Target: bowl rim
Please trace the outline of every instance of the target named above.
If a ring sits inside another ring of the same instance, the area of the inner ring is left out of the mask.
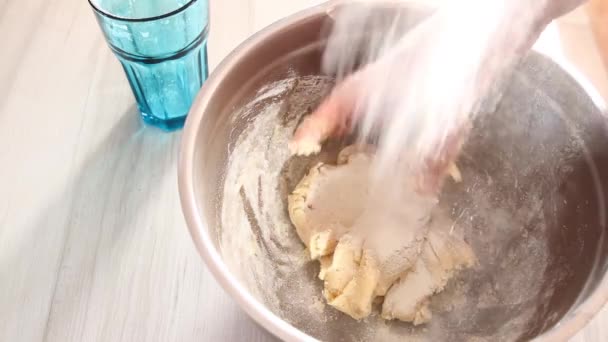
[[[215,246],[208,232],[206,220],[198,208],[194,187],[194,162],[196,142],[201,122],[205,114],[205,110],[228,71],[238,64],[241,57],[261,42],[297,22],[304,21],[318,15],[330,15],[335,5],[324,3],[300,11],[275,22],[254,34],[236,47],[214,70],[199,92],[185,122],[178,160],[178,187],[182,209],[189,232],[197,250],[210,271],[223,288],[255,322],[280,339],[290,341],[317,341],[317,340],[279,317],[267,308],[251,294],[247,290],[230,271]],[[608,273],[607,271],[589,297],[573,310],[568,311],[564,317],[550,329],[534,339],[538,341],[547,341],[566,340],[572,337],[586,325],[608,301]],[[606,113],[606,104],[593,84],[567,61],[556,61],[552,56],[547,56],[564,70],[587,94],[602,113]]]
[[[182,208],[189,232],[199,253],[210,271],[223,288],[255,322],[280,339],[291,341],[317,341],[317,340],[288,323],[272,312],[247,291],[247,290],[230,271],[219,253],[206,229],[207,223],[199,209],[194,191],[194,170],[193,166],[196,140],[199,131],[199,127],[205,113],[204,109],[212,99],[213,95],[222,82],[226,72],[236,65],[242,55],[253,48],[261,41],[295,22],[309,19],[311,16],[325,14],[327,7],[324,3],[298,12],[282,19],[268,26],[249,37],[235,48],[228,56],[224,58],[207,79],[196,98],[187,117],[184,127],[178,160],[178,187]]]
[[[565,341],[570,339],[583,329],[608,302],[608,272],[605,272],[601,277],[600,281],[592,292],[590,296],[577,306],[569,310],[560,321],[557,322],[553,327],[534,339],[536,341]],[[583,91],[597,108],[604,118],[608,119],[607,115],[607,105],[604,99],[598,90],[588,78],[573,64],[563,56],[558,56],[550,55],[533,47],[536,52],[544,56],[561,68],[567,76],[570,76],[575,83],[580,86]],[[606,194],[602,192],[599,196],[599,201],[606,209]],[[596,172],[592,172],[596,182],[601,185],[602,181],[601,177]],[[599,238],[601,244],[606,238],[606,232]],[[602,216],[604,227],[606,227],[606,212]],[[584,292],[588,284],[586,283],[581,292]],[[598,249],[596,256],[600,253]]]

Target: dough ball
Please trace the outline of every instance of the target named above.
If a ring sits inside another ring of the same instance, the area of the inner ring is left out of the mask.
[[[296,187],[288,199],[289,215],[300,238],[309,250],[311,258],[319,260],[321,264],[319,278],[324,281],[323,293],[329,305],[359,320],[370,315],[373,301],[385,297],[381,316],[386,319],[397,319],[418,324],[428,321],[432,316],[427,304],[431,296],[441,291],[456,271],[474,264],[474,255],[469,246],[462,240],[450,235],[448,231],[452,224],[436,212],[437,202],[435,198],[418,194],[413,188],[395,192],[389,189],[371,188],[371,171],[373,159],[373,148],[369,146],[355,145],[344,148],[339,154],[336,165],[318,164],[312,168]],[[450,172],[456,181],[462,176],[454,165]],[[384,186],[395,187],[389,182],[383,182]],[[397,197],[385,195],[389,193],[398,193]],[[406,181],[395,184],[412,184]]]
[[[315,259],[332,254],[335,247],[341,236],[347,233],[361,213],[368,200],[369,188],[368,178],[371,156],[365,153],[349,154],[342,154],[343,165],[335,166],[321,163],[314,166],[300,182],[288,198],[288,210],[290,218],[300,238],[309,250],[311,258]]]
[[[403,275],[400,280],[391,287],[386,296],[382,308],[382,317],[386,319],[397,319],[417,325],[428,322],[433,317],[428,306],[431,296],[442,291],[448,282],[458,270],[474,266],[476,260],[472,249],[461,239],[452,235],[440,223],[432,226],[425,241],[422,253],[418,259],[413,270]]]

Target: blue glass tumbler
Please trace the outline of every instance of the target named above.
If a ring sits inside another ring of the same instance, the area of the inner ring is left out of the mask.
[[[147,123],[166,130],[172,130],[183,127],[186,116],[197,93],[208,75],[207,49],[206,49],[209,23],[208,0],[89,0],[100,26],[111,49],[121,62],[137,102],[143,120]]]

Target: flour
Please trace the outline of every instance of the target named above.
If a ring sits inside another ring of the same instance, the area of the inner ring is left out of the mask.
[[[581,216],[586,212],[585,202],[576,202],[562,192],[563,185],[581,165],[571,162],[582,154],[583,147],[557,115],[539,116],[534,113],[549,111],[538,93],[530,101],[530,80],[513,79],[513,85],[506,89],[494,116],[480,116],[458,162],[462,175],[462,183],[447,182],[438,202],[452,221],[450,232],[464,237],[480,260],[476,268],[461,273],[448,283],[444,291],[435,295],[429,304],[434,317],[428,325],[421,327],[382,321],[377,304],[368,318],[357,322],[318,300],[323,284],[317,277],[319,273],[318,263],[312,261],[289,220],[286,203],[288,195],[309,169],[319,162],[334,162],[345,141],[330,141],[324,147],[321,154],[313,157],[290,157],[286,145],[299,121],[316,107],[333,83],[331,77],[307,76],[287,79],[266,86],[266,90],[252,94],[251,101],[233,115],[236,138],[229,149],[221,203],[220,250],[230,270],[252,294],[277,315],[315,338],[334,341],[366,341],[381,337],[383,341],[416,340],[424,341],[445,340],[509,341],[534,333],[536,321],[548,327],[564,314],[546,305],[561,293],[557,288],[571,282],[584,255],[572,261],[562,258],[564,248],[581,248],[583,241],[565,239],[563,243],[557,241],[563,232],[581,232],[585,227],[555,227],[565,206],[581,206]],[[548,124],[554,133],[549,135],[537,131]],[[526,75],[536,75],[541,72],[535,68]]]
[[[339,7],[332,16],[335,20],[323,58],[324,71],[336,74],[339,80],[349,82],[354,104],[342,105],[353,109],[359,137],[364,141],[376,139],[378,147],[378,166],[375,171],[379,178],[395,178],[394,172],[427,172],[427,179],[434,189],[433,173],[445,173],[442,160],[456,158],[463,140],[483,101],[536,37],[546,1],[519,1],[465,0],[446,2],[419,21],[413,20],[411,11],[400,11],[398,1],[385,8],[364,1],[355,5]],[[424,12],[423,6],[407,6]],[[409,158],[402,158],[405,151]],[[357,70],[362,64],[365,68]]]
[[[292,226],[285,214],[285,201],[279,187],[282,178],[282,168],[291,157],[286,147],[298,121],[290,121],[283,124],[282,116],[292,115],[294,111],[296,117],[304,116],[314,104],[316,91],[316,101],[320,101],[322,89],[319,84],[331,83],[331,79],[320,77],[311,77],[300,79],[286,79],[266,86],[259,91],[254,99],[242,108],[234,118],[236,120],[256,114],[255,118],[240,135],[234,146],[224,182],[224,191],[221,218],[221,249],[226,262],[239,278],[261,300],[276,305],[280,302],[276,295],[277,278],[297,271],[308,262],[303,246],[298,242]],[[297,106],[285,106],[289,93],[294,91],[296,87],[304,87],[310,91],[312,102]],[[253,262],[244,263],[245,259]]]
[[[250,102],[249,101],[248,108],[256,104],[261,101],[280,95],[284,95],[288,91],[294,87],[297,78],[292,78],[275,82],[271,84],[263,86],[257,93],[255,98]]]

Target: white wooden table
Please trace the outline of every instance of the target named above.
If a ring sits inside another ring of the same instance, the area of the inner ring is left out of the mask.
[[[176,185],[176,161],[180,132],[169,134],[144,126],[139,122],[132,95],[119,64],[106,45],[87,2],[82,0],[0,0],[0,341],[267,341],[273,338],[252,322],[221,289],[205,268],[190,240],[181,214]],[[275,20],[315,1],[307,0],[211,0],[212,26],[210,42],[210,62],[213,67],[231,49],[250,34]],[[599,325],[608,323],[608,314],[604,313],[577,336],[576,341],[606,341],[608,331]]]

